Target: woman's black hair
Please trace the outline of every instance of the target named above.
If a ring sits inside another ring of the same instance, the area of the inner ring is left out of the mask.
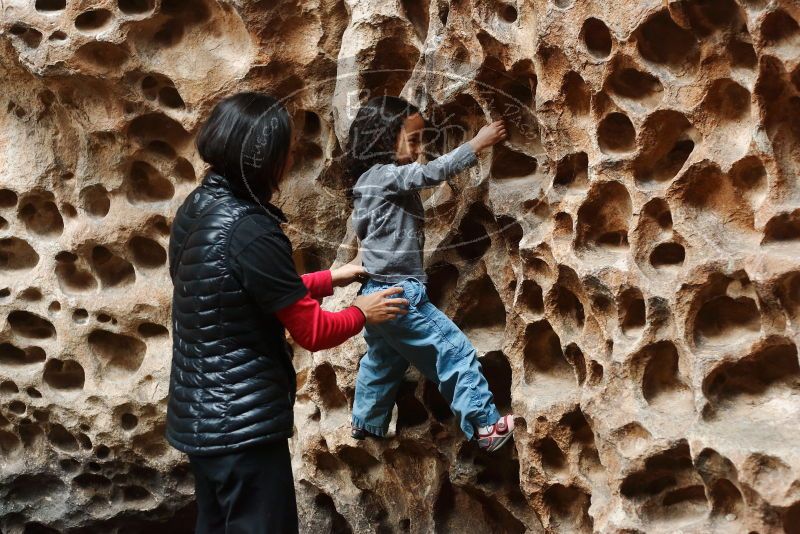
[[[243,198],[255,197],[257,201],[269,201],[276,190],[288,156],[292,134],[291,117],[283,104],[267,94],[254,92],[240,92],[224,99],[215,106],[206,122],[202,126],[196,139],[196,146],[203,160],[211,165],[211,170],[227,178],[235,194]]]
[[[360,176],[375,164],[394,163],[396,155],[397,139],[406,118],[419,112],[418,108],[404,99],[397,97],[385,95],[373,97],[359,109],[349,131],[346,153],[345,183],[349,194]]]

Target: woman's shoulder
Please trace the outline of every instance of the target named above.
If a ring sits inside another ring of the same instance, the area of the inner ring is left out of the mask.
[[[281,246],[291,245],[289,240],[278,223],[271,217],[264,213],[252,212],[244,215],[235,223],[232,229],[230,237],[230,246],[233,251],[239,251],[245,248],[249,244],[256,239],[266,240]]]

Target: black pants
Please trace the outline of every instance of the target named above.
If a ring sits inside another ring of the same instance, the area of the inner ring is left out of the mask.
[[[297,511],[288,440],[282,440],[274,443],[260,444],[235,453],[215,456],[204,456],[188,455],[194,475],[198,513],[195,534],[273,534],[294,533],[298,531]]]

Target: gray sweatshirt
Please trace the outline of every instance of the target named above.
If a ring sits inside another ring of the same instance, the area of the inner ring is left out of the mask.
[[[415,277],[424,283],[428,279],[423,267],[424,233],[424,210],[419,190],[437,185],[478,162],[478,157],[468,142],[426,164],[412,163],[404,165],[388,164],[375,164],[360,176],[353,189],[354,207],[352,217],[354,229],[361,243],[362,264],[370,277],[380,282],[395,283],[409,277]]]

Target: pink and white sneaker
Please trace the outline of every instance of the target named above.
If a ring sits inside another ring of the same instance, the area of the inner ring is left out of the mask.
[[[514,423],[514,416],[510,414],[501,417],[495,424],[479,428],[477,438],[480,448],[488,452],[494,452],[500,448],[513,437]]]

